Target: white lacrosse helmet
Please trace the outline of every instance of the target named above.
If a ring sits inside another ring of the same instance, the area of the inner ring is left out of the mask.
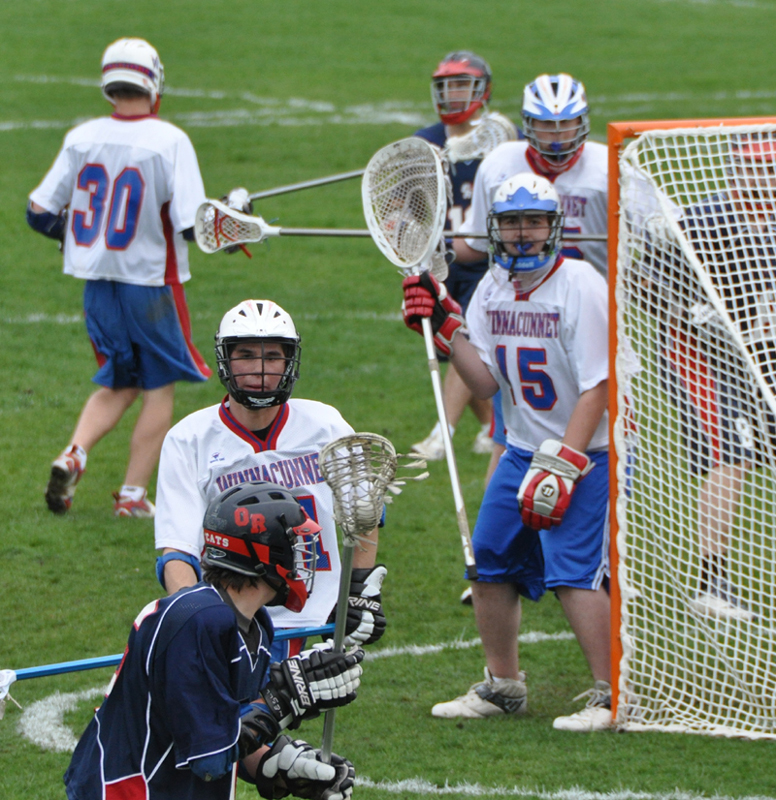
[[[567,74],[552,75],[542,74],[525,87],[522,112],[525,135],[534,151],[539,154],[541,166],[548,172],[560,172],[569,167],[584,144],[590,132],[589,109],[583,84]],[[537,131],[536,121],[555,123],[554,127],[541,125],[541,131]],[[574,121],[576,125],[560,124],[568,121]]]
[[[219,379],[234,400],[248,409],[254,410],[283,404],[288,400],[298,377],[301,351],[301,340],[290,315],[274,302],[267,300],[246,300],[228,311],[224,316],[215,337],[215,350]],[[237,386],[230,359],[234,344],[246,340],[262,343],[281,343],[285,357],[285,366],[277,389],[257,391],[241,389]]]
[[[496,192],[487,220],[487,225],[491,254],[491,270],[500,283],[506,269],[509,281],[518,276],[523,291],[536,285],[555,265],[561,250],[564,218],[559,195],[550,181],[543,177],[528,172],[516,174],[500,185]],[[537,242],[522,240],[512,241],[504,239],[501,223],[507,220],[513,220],[521,232],[527,229],[525,218],[531,216],[546,216],[549,223],[549,233],[540,251],[532,254]]]
[[[157,99],[162,96],[164,88],[164,69],[157,52],[146,40],[135,38],[123,38],[114,42],[107,47],[102,59],[102,80],[101,85],[103,94],[109,102],[115,103],[110,94],[110,86],[117,84],[127,84],[145,91],[149,94],[152,106],[156,104]]]

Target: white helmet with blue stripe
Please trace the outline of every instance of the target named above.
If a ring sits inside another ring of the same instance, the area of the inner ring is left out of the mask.
[[[541,75],[525,87],[522,114],[525,135],[534,151],[538,154],[548,172],[560,172],[567,168],[585,143],[590,130],[589,109],[583,84],[565,73],[555,75]]]
[[[496,193],[488,216],[487,225],[491,256],[491,270],[498,281],[507,273],[509,281],[516,277],[520,279],[521,288],[525,290],[536,284],[550,271],[557,261],[562,245],[564,217],[558,193],[550,181],[533,173],[518,173],[501,184]]]

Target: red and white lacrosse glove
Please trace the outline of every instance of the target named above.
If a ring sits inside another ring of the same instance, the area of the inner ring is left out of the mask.
[[[525,525],[537,531],[560,525],[571,500],[577,482],[591,471],[595,465],[587,456],[556,440],[546,439],[533,456],[530,467],[519,488],[517,497],[521,510],[522,519]]]
[[[421,318],[426,317],[430,319],[436,350],[449,358],[453,351],[453,337],[465,324],[461,307],[448,293],[444,284],[440,284],[427,270],[417,275],[408,276],[403,282],[404,300],[402,308],[405,325],[423,335]]]

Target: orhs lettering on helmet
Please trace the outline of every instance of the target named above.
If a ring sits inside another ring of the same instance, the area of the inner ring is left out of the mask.
[[[235,509],[234,516],[235,523],[240,527],[244,527],[250,524],[250,532],[255,534],[258,533],[263,533],[267,531],[266,523],[266,519],[264,515],[260,513],[250,513],[246,507],[239,507]]]

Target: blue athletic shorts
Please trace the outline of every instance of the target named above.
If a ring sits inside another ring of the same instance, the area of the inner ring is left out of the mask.
[[[155,389],[177,381],[205,381],[212,373],[191,341],[190,324],[183,288],[179,285],[149,287],[104,280],[86,280],[84,292],[84,308],[87,331],[93,346],[99,367],[92,381],[103,386],[115,389],[128,388]]]
[[[596,466],[577,486],[561,526],[538,532],[523,525],[518,508],[517,492],[532,459],[533,453],[509,446],[505,455],[501,458],[486,490],[472,537],[479,581],[515,584],[522,595],[537,601],[547,589],[564,586],[595,590],[599,588],[608,574],[608,502],[609,498],[608,451],[587,453]]]
[[[493,415],[492,428],[492,433],[491,437],[494,443],[501,445],[506,447],[507,443],[504,422],[501,391],[499,390],[492,398]]]

